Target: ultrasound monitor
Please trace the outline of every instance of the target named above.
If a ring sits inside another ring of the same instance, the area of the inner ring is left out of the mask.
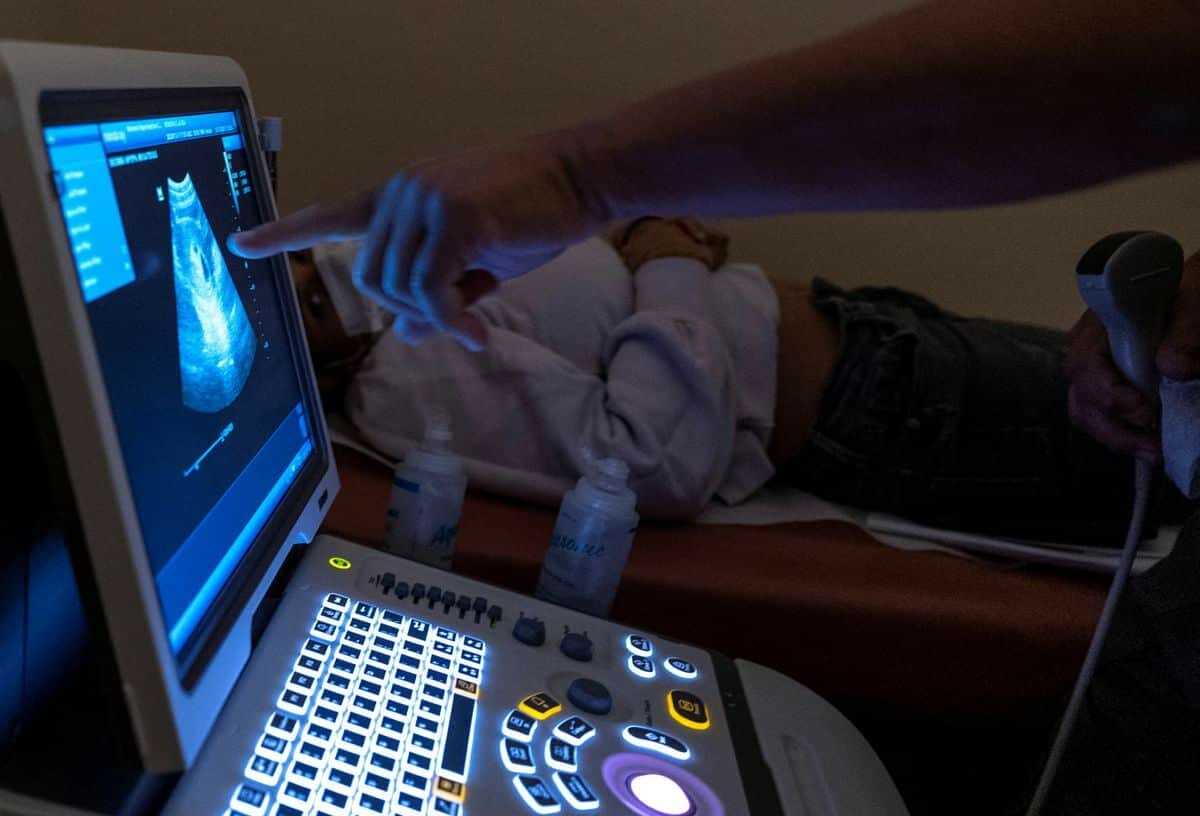
[[[77,98],[48,95],[43,102],[43,121],[71,121],[44,127],[44,137],[76,268],[169,641],[175,655],[182,650],[312,453],[312,418],[301,397],[297,366],[284,323],[281,295],[270,262],[240,260],[223,249],[225,235],[261,223],[237,110],[196,110],[138,119],[75,120],[120,115],[121,103],[84,104]]]
[[[181,769],[195,753],[249,654],[251,614],[293,543],[310,540],[337,485],[288,270],[282,257],[248,262],[225,249],[228,235],[274,218],[274,206],[241,69],[228,59],[0,42],[0,91],[15,103],[20,126],[0,132],[0,194],[29,320],[99,596],[144,763],[151,770]]]

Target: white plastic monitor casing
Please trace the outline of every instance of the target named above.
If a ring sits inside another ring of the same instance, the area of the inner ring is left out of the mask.
[[[82,530],[143,764],[152,773],[185,769],[195,757],[250,654],[252,614],[293,544],[311,540],[339,486],[327,440],[324,444],[327,467],[290,532],[280,538],[267,570],[190,689],[185,687],[170,648],[101,371],[61,214],[42,136],[39,102],[43,92],[129,89],[240,88],[245,96],[247,160],[256,164],[260,179],[268,178],[252,127],[256,120],[243,70],[229,58],[7,41],[0,41],[0,200],[47,387]],[[298,358],[300,376],[314,382],[307,354]],[[262,184],[267,219],[275,218],[274,201]],[[283,299],[286,308],[297,309],[294,291]]]

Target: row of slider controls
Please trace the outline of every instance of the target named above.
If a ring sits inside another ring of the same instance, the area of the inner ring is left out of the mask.
[[[503,617],[503,609],[497,604],[488,604],[487,598],[458,595],[453,591],[434,586],[426,587],[422,582],[416,582],[411,585],[404,581],[397,582],[393,573],[386,573],[381,579],[384,595],[394,589],[395,596],[402,600],[411,596],[414,603],[428,602],[428,606],[432,611],[440,602],[444,613],[449,614],[452,607],[458,609],[460,619],[465,619],[468,612],[474,612],[474,621],[479,624],[485,615],[492,626]]]

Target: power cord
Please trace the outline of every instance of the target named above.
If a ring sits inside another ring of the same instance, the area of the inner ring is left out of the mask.
[[[1119,600],[1131,571],[1135,556],[1140,542],[1154,475],[1153,466],[1139,460],[1135,463],[1134,504],[1121,556],[1087,652],[1030,804],[1025,816],[1038,816],[1051,787],[1075,724],[1090,682],[1093,676]]]

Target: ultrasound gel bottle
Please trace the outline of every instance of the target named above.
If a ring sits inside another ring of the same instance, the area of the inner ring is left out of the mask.
[[[608,616],[629,554],[639,517],[635,511],[637,496],[627,485],[628,467],[621,459],[605,458],[590,464],[574,488],[564,495],[550,546],[545,556],[536,591],[538,598],[600,617]]]
[[[467,481],[461,458],[452,452],[450,445],[452,435],[446,413],[434,412],[427,422],[425,438],[420,447],[413,449],[396,468],[388,507],[386,545],[391,553],[443,569],[450,570]]]

